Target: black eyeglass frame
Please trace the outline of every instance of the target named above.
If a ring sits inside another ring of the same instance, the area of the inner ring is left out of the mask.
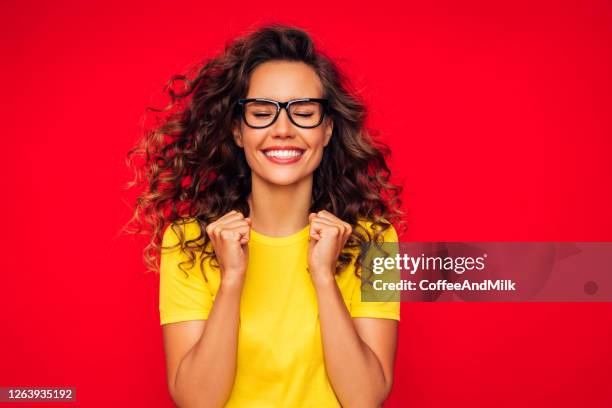
[[[291,123],[298,127],[307,129],[319,127],[327,114],[328,99],[316,98],[302,98],[290,100],[285,102],[281,102],[264,98],[243,98],[238,100],[238,105],[240,108],[243,120],[246,125],[252,128],[259,129],[268,127],[274,124],[278,118],[281,110],[284,108]],[[316,102],[322,104],[322,114],[318,124],[307,126],[300,125],[294,121],[290,112],[289,111],[289,107],[295,102]],[[267,102],[276,105],[276,113],[272,121],[268,125],[262,126],[254,126],[248,123],[246,117],[246,110],[244,109],[245,105],[250,102]]]

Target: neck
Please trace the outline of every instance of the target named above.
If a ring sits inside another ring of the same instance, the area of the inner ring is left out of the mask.
[[[250,209],[250,216],[252,223],[252,228],[260,234],[279,237],[291,235],[303,229],[308,223],[308,218],[312,194],[312,176],[290,185],[282,186],[269,183],[252,174],[252,191],[248,201]]]

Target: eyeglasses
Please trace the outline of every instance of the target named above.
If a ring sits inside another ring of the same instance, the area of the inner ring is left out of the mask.
[[[248,99],[239,99],[238,103],[241,108],[244,122],[251,128],[264,128],[273,124],[277,119],[280,113],[281,109],[285,109],[291,122],[295,125],[301,128],[315,128],[321,124],[325,115],[328,99],[310,98],[303,98],[290,100],[286,102],[280,102],[273,100],[262,98],[250,98]]]

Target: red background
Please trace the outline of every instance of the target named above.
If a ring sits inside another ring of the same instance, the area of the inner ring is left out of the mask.
[[[434,5],[393,3],[247,2],[156,4],[149,2],[54,2],[3,2],[0,9],[2,94],[2,241],[0,301],[0,386],[77,386],[78,406],[171,406],[165,383],[165,367],[157,306],[158,277],[145,274],[140,254],[145,240],[117,235],[128,216],[130,195],[120,190],[130,176],[123,158],[137,138],[144,108],[158,97],[166,79],[205,56],[217,53],[232,36],[267,22],[295,24],[310,31],[321,47],[339,60],[371,108],[371,124],[392,147],[394,175],[406,186],[405,205],[410,226],[404,240],[559,241],[612,241],[611,135],[612,7],[609,2],[509,1],[437,1]],[[435,407],[440,406],[611,406],[612,303],[519,304],[403,304],[395,385],[387,406]]]

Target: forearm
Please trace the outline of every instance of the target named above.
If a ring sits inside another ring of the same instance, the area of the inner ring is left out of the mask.
[[[240,302],[242,283],[222,283],[219,290],[200,339],[185,356],[178,368],[175,381],[175,401],[181,408],[198,407],[223,407],[231,392],[235,376]]]
[[[354,325],[335,280],[331,278],[322,282],[315,282],[321,332],[326,368],[331,383],[337,396],[344,407],[350,408],[357,407],[377,407],[384,402],[391,384],[385,377],[382,366],[374,353],[360,337]]]

